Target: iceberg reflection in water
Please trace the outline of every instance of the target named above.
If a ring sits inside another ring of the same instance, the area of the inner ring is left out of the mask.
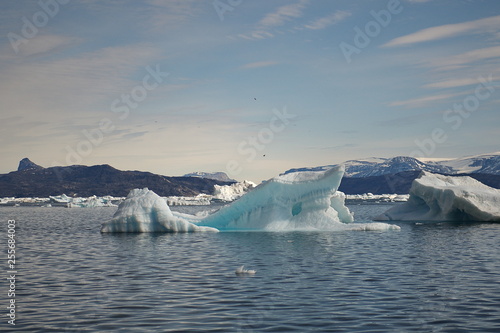
[[[277,176],[263,183],[236,201],[215,213],[204,218],[186,214],[173,213],[163,199],[147,188],[132,190],[125,201],[120,205],[112,220],[103,224],[100,232],[186,232],[227,231],[303,231],[326,230],[399,230],[398,226],[382,223],[353,223],[353,215],[345,205],[345,194],[337,191],[344,172],[343,166],[338,166],[324,171],[303,171]]]

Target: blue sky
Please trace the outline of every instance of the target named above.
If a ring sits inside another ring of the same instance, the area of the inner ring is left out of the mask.
[[[3,37],[0,47],[0,173],[15,170],[19,159],[26,157],[43,166],[78,164],[109,164],[122,170],[144,170],[166,175],[180,175],[194,171],[226,171],[232,178],[258,181],[272,177],[290,168],[338,163],[351,159],[405,155],[428,158],[449,158],[499,151],[500,133],[500,87],[498,83],[500,51],[500,2],[492,0],[335,1],[319,0],[196,0],[103,1],[93,0],[43,0],[39,1],[1,1],[0,6],[0,32]]]

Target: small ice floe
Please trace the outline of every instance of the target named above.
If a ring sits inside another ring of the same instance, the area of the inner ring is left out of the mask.
[[[254,275],[256,274],[256,271],[254,270],[250,270],[244,269],[244,264],[236,269],[235,274],[239,276]]]

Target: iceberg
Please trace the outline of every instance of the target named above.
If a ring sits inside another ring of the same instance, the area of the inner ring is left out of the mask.
[[[75,198],[69,201],[66,205],[67,208],[85,208],[106,207],[116,207],[117,205],[112,202],[115,198],[108,196],[102,197],[92,196],[87,198]]]
[[[366,193],[362,194],[356,194],[346,195],[346,199],[352,201],[362,201],[383,202],[404,202],[408,200],[409,196],[408,194],[383,194],[377,195],[370,193]]]
[[[261,184],[230,205],[225,207],[201,221],[202,225],[210,226],[222,230],[252,230],[275,231],[308,230],[327,230],[336,229],[345,223],[353,222],[353,216],[344,204],[345,195],[336,193],[344,172],[343,166],[339,166],[323,171],[303,171],[284,174],[273,178]]]
[[[230,202],[235,200],[241,197],[251,190],[257,186],[256,184],[247,180],[243,180],[245,181],[235,183],[230,185],[214,185],[214,192],[213,199],[223,201]]]
[[[101,230],[102,233],[116,233],[161,232],[202,232],[209,231],[216,232],[219,230],[208,227],[201,227],[189,221],[186,217],[175,216],[171,211],[165,200],[149,189],[146,188],[142,189],[135,189],[130,192],[125,200],[119,206],[112,219],[108,222],[103,224]],[[191,217],[196,221],[196,217]]]
[[[166,197],[164,198],[169,206],[199,206],[210,205],[212,196],[207,194],[206,194],[201,193],[194,197],[176,196],[172,196]]]
[[[419,177],[413,181],[410,191],[410,197],[406,203],[394,207],[374,219],[380,221],[394,220],[405,221],[489,221],[500,222],[500,190],[489,187],[472,178],[467,176],[455,177],[429,173],[424,171]]]
[[[69,197],[64,194],[57,196],[49,196],[51,202],[54,203],[64,203],[66,204],[72,201],[72,198]]]
[[[307,171],[284,174],[264,182],[231,204],[210,215],[204,217],[172,212],[164,200],[148,189],[136,190],[131,191],[125,201],[121,203],[112,220],[103,224],[101,232],[186,232],[209,231],[302,231],[335,230],[378,230],[401,229],[397,226],[384,223],[353,223],[353,215],[345,205],[345,195],[337,190],[345,170],[341,165],[324,171]]]

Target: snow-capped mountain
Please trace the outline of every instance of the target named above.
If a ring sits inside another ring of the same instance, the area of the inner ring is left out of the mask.
[[[439,162],[441,165],[445,165],[455,170],[455,173],[478,173],[487,174],[500,175],[500,151],[495,153],[479,155],[447,160]]]
[[[394,174],[405,171],[423,170],[435,173],[443,173],[445,174],[454,173],[454,170],[450,167],[433,162],[424,162],[412,157],[401,156],[390,158],[376,158],[371,160],[351,160],[344,163],[346,169],[345,176],[348,177],[362,177],[379,176],[389,174]]]
[[[193,177],[209,179],[227,182],[237,182],[236,180],[229,178],[227,174],[224,172],[215,172],[211,173],[207,172],[192,172],[194,173],[189,173],[184,175],[183,177]]]
[[[345,177],[356,178],[361,178],[373,176],[380,176],[401,173],[399,172],[420,170],[442,174],[467,174],[476,173],[496,175],[500,175],[500,152],[494,153],[467,157],[440,161],[431,161],[405,156],[401,156],[390,158],[371,158],[355,160],[350,160],[343,163],[345,166]],[[313,171],[324,170],[334,165],[328,165],[311,168],[304,168],[292,169],[285,172],[286,173],[301,171]]]

